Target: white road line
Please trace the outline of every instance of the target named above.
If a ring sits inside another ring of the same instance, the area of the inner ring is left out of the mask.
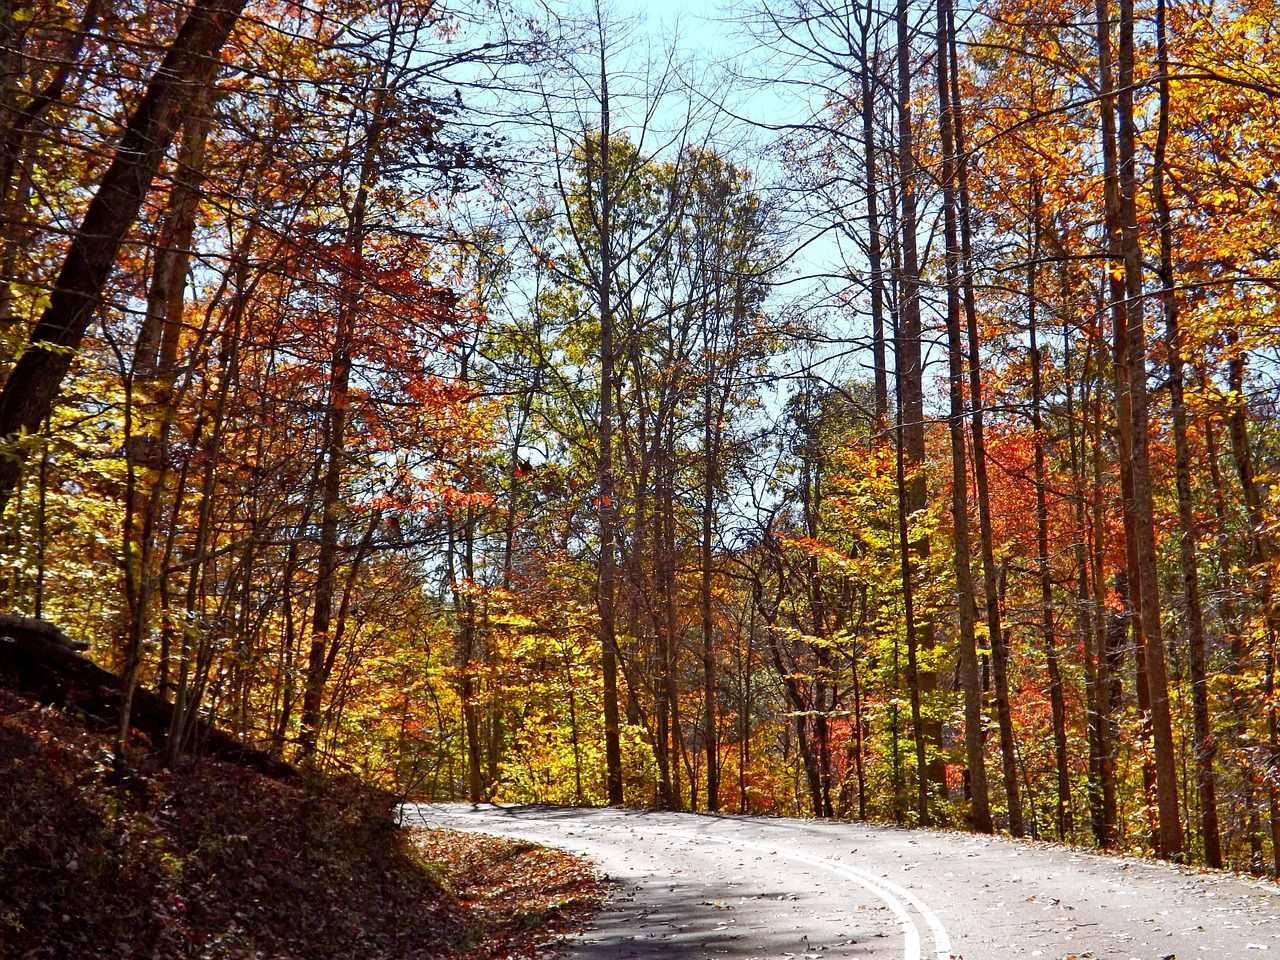
[[[646,825],[646,832],[680,839],[734,846],[781,856],[828,870],[862,887],[883,901],[893,913],[904,934],[903,960],[922,960],[920,932],[903,901],[916,911],[930,928],[937,960],[951,960],[950,940],[944,926],[935,913],[914,894],[890,880],[876,877],[865,870],[828,858],[815,857],[781,848],[736,838],[728,838]],[[518,823],[562,827],[561,822],[531,817],[502,817],[482,811],[452,811],[451,815],[504,824]],[[424,819],[418,807],[418,818]]]
[[[837,861],[826,859],[818,862],[836,872],[844,874],[852,878],[859,876],[866,877],[874,883],[895,894],[911,905],[924,920],[931,930],[938,960],[951,960],[951,946],[946,929],[935,913],[922,901],[903,887],[885,878],[875,878],[867,872],[855,867]]]
[[[781,856],[828,870],[854,882],[882,900],[891,910],[903,931],[904,939],[904,960],[921,960],[921,943],[919,930],[901,901],[869,877],[861,876],[835,861],[810,856],[785,849],[736,838],[727,841],[718,838],[712,842],[727,842],[737,847]],[[649,828],[649,832],[689,840],[706,842],[710,839],[705,835],[690,832]]]

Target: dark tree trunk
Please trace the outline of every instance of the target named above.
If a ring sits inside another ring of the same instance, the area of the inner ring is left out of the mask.
[[[351,413],[350,377],[356,348],[361,278],[354,273],[365,253],[367,202],[381,175],[380,153],[386,126],[386,106],[390,97],[389,80],[397,50],[393,32],[381,69],[378,89],[364,134],[364,152],[360,159],[358,178],[346,227],[345,246],[351,262],[340,266],[339,301],[332,349],[325,425],[324,472],[321,487],[321,522],[310,646],[302,698],[299,759],[309,763],[316,749],[324,692],[336,644],[332,630],[333,610],[340,561],[338,541],[346,451],[346,435]]]
[[[1230,445],[1246,508],[1249,532],[1247,540],[1250,569],[1261,570],[1273,557],[1273,549],[1267,538],[1262,493],[1255,470],[1248,431],[1245,395],[1244,358],[1238,350],[1230,353],[1228,384],[1233,400],[1229,414]],[[1268,710],[1268,755],[1265,765],[1272,838],[1273,874],[1280,877],[1280,789],[1274,772],[1280,768],[1280,729],[1277,725],[1276,710]],[[1260,578],[1259,600],[1266,622],[1266,633],[1263,652],[1263,690],[1267,703],[1273,703],[1276,684],[1276,637],[1280,630],[1280,616],[1274,608],[1270,578],[1263,573]],[[1229,349],[1236,347],[1236,338],[1233,333],[1228,339]],[[1261,860],[1261,845],[1258,841],[1254,861]],[[1241,637],[1240,661],[1244,660],[1244,643]],[[1251,827],[1251,834],[1256,838],[1261,829]]]
[[[617,511],[613,467],[613,399],[615,356],[612,293],[613,267],[612,246],[612,181],[610,161],[611,126],[606,48],[601,35],[599,69],[601,88],[601,120],[599,158],[599,223],[600,258],[598,282],[598,305],[600,313],[600,380],[598,422],[599,447],[597,453],[598,516],[600,545],[597,573],[597,592],[602,675],[607,801],[613,807],[623,803],[623,790],[617,677],[616,592],[616,539]]]
[[[859,64],[859,79],[861,98],[862,143],[865,180],[869,264],[871,289],[871,318],[872,322],[875,412],[878,426],[882,429],[888,422],[889,403],[888,398],[887,350],[885,330],[884,272],[879,204],[878,164],[874,125],[875,115],[875,100],[870,43],[871,17],[869,13],[861,22],[861,54]]]
[[[946,254],[947,310],[946,319],[949,367],[950,432],[952,467],[952,512],[960,671],[960,683],[964,699],[966,761],[972,824],[976,832],[991,833],[993,829],[984,756],[983,704],[976,645],[976,608],[972,575],[972,556],[969,531],[968,478],[965,432],[965,357],[961,326],[961,248],[958,233],[958,192],[954,134],[954,104],[949,77],[951,20],[949,0],[938,0],[937,68]]]
[[[1073,517],[1075,529],[1073,550],[1076,573],[1077,626],[1081,648],[1084,654],[1086,723],[1088,739],[1087,798],[1091,830],[1098,845],[1104,848],[1107,838],[1103,798],[1103,758],[1106,748],[1106,738],[1102,697],[1105,654],[1105,645],[1096,624],[1103,615],[1101,609],[1094,608],[1086,502],[1085,463],[1085,438],[1087,434],[1088,390],[1093,344],[1087,341],[1081,372],[1077,379],[1072,363],[1074,352],[1068,321],[1064,318],[1062,341],[1066,384],[1065,406],[1072,488]],[[1065,265],[1061,269],[1062,303],[1071,303]]]
[[[1180,818],[1177,773],[1161,616],[1150,459],[1146,345],[1142,261],[1136,202],[1137,185],[1134,89],[1134,0],[1120,0],[1117,104],[1119,120],[1119,179],[1121,208],[1120,235],[1124,269],[1132,430],[1132,453],[1135,532],[1137,537],[1139,583],[1135,585],[1141,597],[1139,621],[1145,658],[1150,701],[1150,717],[1156,769],[1156,798],[1159,817],[1157,852],[1162,858],[1177,857],[1184,849]]]
[[[927,484],[923,471],[926,460],[923,396],[922,332],[920,302],[920,270],[916,231],[918,222],[911,94],[911,53],[910,4],[905,0],[897,0],[897,91],[900,230],[899,322],[895,341],[896,369],[903,454],[904,522],[927,506]],[[933,823],[928,801],[931,792],[945,792],[945,770],[940,754],[941,722],[925,713],[924,702],[937,688],[937,674],[931,669],[920,669],[918,651],[930,651],[934,645],[933,623],[926,617],[917,622],[908,624],[908,654],[913,718],[917,744],[918,783],[917,810],[922,826]],[[930,547],[927,535],[909,536],[908,552],[903,557],[904,589],[919,567],[927,562]]]
[[[969,393],[975,488],[977,497],[986,615],[990,642],[996,716],[1001,746],[1003,784],[1006,798],[1009,832],[1016,837],[1023,837],[1024,831],[1008,676],[1010,655],[1009,638],[1003,627],[988,480],[980,344],[973,276],[971,203],[968,182],[968,156],[966,148],[954,25],[954,9],[949,12],[950,26],[949,60],[959,194],[964,300],[968,353]]]
[[[1160,99],[1157,138],[1153,157],[1152,188],[1160,246],[1161,303],[1163,311],[1175,447],[1176,478],[1179,524],[1179,554],[1190,654],[1197,789],[1205,862],[1217,869],[1223,864],[1218,822],[1214,768],[1216,747],[1210,723],[1206,655],[1206,642],[1197,565],[1196,534],[1191,488],[1191,468],[1184,389],[1184,367],[1173,261],[1173,225],[1165,183],[1166,154],[1169,130],[1170,100],[1165,0],[1156,0],[1157,51]]]
[[[1056,626],[1053,609],[1052,581],[1049,560],[1048,527],[1047,474],[1044,445],[1046,441],[1042,410],[1043,406],[1042,360],[1037,318],[1039,261],[1041,253],[1041,193],[1038,185],[1034,184],[1034,192],[1031,254],[1028,267],[1028,329],[1031,366],[1032,408],[1031,417],[1033,434],[1037,529],[1037,578],[1039,582],[1041,626],[1049,684],[1057,781],[1056,826],[1058,839],[1064,839],[1071,829],[1071,804],[1066,732],[1064,686],[1058,659]]]
[[[0,394],[0,441],[10,448],[0,460],[0,510],[8,502],[21,476],[27,446],[17,441],[21,434],[36,434],[52,408],[59,389],[94,314],[122,244],[132,228],[152,182],[194,96],[194,92],[210,84],[220,65],[219,54],[244,7],[244,0],[197,0],[130,118],[108,168],[71,243],[46,308]],[[127,687],[134,682],[137,665],[123,677]],[[126,690],[123,713],[127,718],[130,690]]]
[[[1135,642],[1136,695],[1143,721],[1139,736],[1142,743],[1144,788],[1149,799],[1154,799],[1155,773],[1144,745],[1150,744],[1149,690],[1145,668],[1145,652],[1142,639],[1142,604],[1134,453],[1131,343],[1129,329],[1129,308],[1122,236],[1123,213],[1120,183],[1116,101],[1111,54],[1112,19],[1108,0],[1096,0],[1102,146],[1104,175],[1104,221],[1107,249],[1106,275],[1112,325],[1115,420],[1126,560],[1123,596]]]

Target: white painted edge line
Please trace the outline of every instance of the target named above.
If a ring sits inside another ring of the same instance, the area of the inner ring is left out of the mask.
[[[861,875],[843,864],[829,859],[815,857],[781,848],[739,839],[718,838],[712,839],[705,835],[686,831],[651,829],[650,832],[695,841],[725,843],[741,848],[779,855],[828,870],[856,883],[882,900],[891,910],[902,929],[904,937],[904,960],[921,960],[921,945],[920,932],[907,909],[900,900],[870,877]],[[949,960],[949,952],[945,955],[939,954],[940,960]]]
[[[733,846],[779,855],[828,870],[856,883],[882,900],[894,914],[904,933],[904,960],[922,960],[920,932],[903,902],[915,910],[930,928],[937,960],[952,960],[949,936],[940,919],[926,904],[908,890],[886,878],[879,878],[859,868],[834,859],[817,857],[751,841],[678,830],[647,826],[645,831],[655,834],[702,842]],[[451,810],[449,815],[508,825],[533,823],[559,828],[560,822],[533,817],[519,817],[515,820],[482,810],[472,811]],[[420,805],[413,805],[418,820],[425,820],[420,811]]]

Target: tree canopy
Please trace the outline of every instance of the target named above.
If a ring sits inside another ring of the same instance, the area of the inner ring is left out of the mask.
[[[208,721],[278,758],[355,772],[405,795],[856,817],[1046,837],[1280,875],[1280,697],[1277,693],[1276,376],[1280,336],[1280,14],[1272,0],[1063,3],[782,0],[714,24],[736,53],[721,65],[598,4],[583,10],[381,0],[301,7],[254,0],[72,0],[0,7],[0,589],[7,612],[52,620],[120,675],[125,704],[142,685],[174,707],[164,743],[172,767]],[[136,742],[125,706],[116,750]]]

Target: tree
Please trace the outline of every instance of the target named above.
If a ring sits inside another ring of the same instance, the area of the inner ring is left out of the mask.
[[[946,324],[948,345],[950,413],[949,421],[952,467],[952,512],[955,578],[957,593],[960,672],[965,704],[965,735],[968,782],[974,830],[985,833],[992,832],[985,764],[981,693],[975,630],[976,608],[972,578],[969,529],[968,474],[964,427],[966,374],[965,351],[961,330],[961,303],[962,291],[961,273],[963,253],[959,232],[960,203],[955,130],[958,118],[950,80],[952,37],[951,9],[946,0],[939,0],[937,11],[937,91],[939,107],[946,256],[945,275],[947,290]]]
[[[124,128],[118,147],[72,240],[47,306],[0,394],[0,436],[9,448],[0,460],[0,510],[8,502],[19,479],[25,456],[21,436],[36,433],[52,408],[60,384],[92,318],[120,248],[134,223],[151,183],[192,103],[199,102],[195,92],[209,86],[220,64],[219,54],[242,12],[245,0],[196,0]],[[126,668],[126,685],[132,672]]]

